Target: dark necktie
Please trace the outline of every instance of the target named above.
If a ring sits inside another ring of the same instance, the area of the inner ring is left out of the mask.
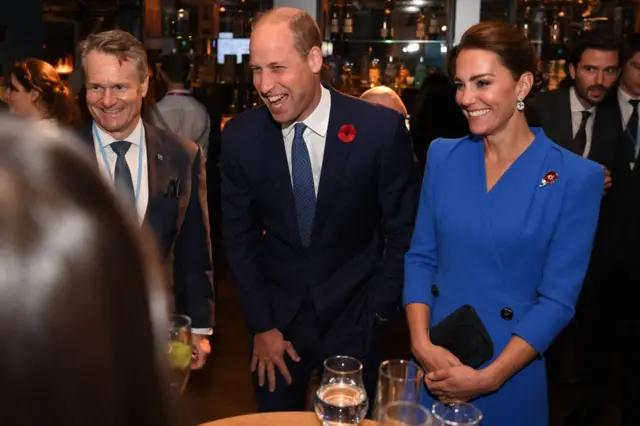
[[[311,238],[316,206],[316,200],[312,168],[309,153],[303,137],[306,126],[302,122],[295,124],[295,131],[292,149],[292,177],[294,197],[296,211],[299,231],[301,242],[304,247],[309,246]]]
[[[581,122],[578,131],[573,140],[574,152],[579,155],[582,156],[584,153],[586,146],[587,137],[586,132],[586,128],[587,122],[591,114],[591,112],[585,110],[581,112],[582,116]]]
[[[633,150],[632,148],[633,156],[635,160],[635,151],[638,138],[638,107],[640,100],[633,99],[629,101],[633,108],[632,113],[627,123],[626,128],[630,140],[632,144]]]
[[[131,172],[126,160],[126,154],[132,143],[125,141],[118,141],[110,144],[111,148],[117,155],[114,177],[114,183],[118,191],[122,195],[128,200],[135,204],[135,194],[133,185]]]

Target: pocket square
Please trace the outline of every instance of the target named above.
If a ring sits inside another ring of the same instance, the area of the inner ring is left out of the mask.
[[[178,179],[171,179],[168,184],[165,194],[166,199],[167,198],[179,198],[180,188],[180,180]]]

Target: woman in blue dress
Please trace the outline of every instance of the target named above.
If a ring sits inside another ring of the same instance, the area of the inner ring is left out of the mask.
[[[601,167],[562,148],[547,138],[541,129],[528,127],[524,112],[524,101],[534,83],[535,55],[527,39],[513,27],[499,23],[482,23],[472,27],[463,35],[455,65],[456,99],[468,120],[472,134],[462,139],[434,141],[430,146],[412,245],[406,256],[404,301],[410,328],[413,353],[428,373],[422,402],[429,409],[436,400],[469,400],[483,412],[483,426],[548,426],[548,407],[544,352],[556,336],[571,320],[590,256],[604,183],[604,173]],[[494,358],[476,369],[464,365],[449,351],[430,342],[428,330],[464,304],[473,305],[494,343]]]

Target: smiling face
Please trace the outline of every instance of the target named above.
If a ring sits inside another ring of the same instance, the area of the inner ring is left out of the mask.
[[[267,106],[275,121],[284,125],[303,120],[311,114],[319,102],[321,93],[320,78],[320,73],[322,66],[322,53],[318,47],[313,47],[305,59],[296,49],[293,36],[287,22],[266,22],[257,26],[251,36],[250,49],[250,59],[254,86]]]
[[[116,56],[94,50],[87,55],[85,68],[86,76],[87,99],[88,109],[98,125],[117,140],[125,139],[135,128],[139,120],[143,98],[146,94],[148,89],[148,76],[141,82],[139,73],[134,63],[130,60],[125,61],[120,64]]]
[[[524,99],[528,94],[533,82],[533,77],[532,73],[526,73],[516,80],[510,70],[502,64],[497,55],[491,51],[472,49],[460,51],[456,59],[456,100],[462,109],[469,122],[471,132],[481,136],[491,135],[504,129],[521,112],[517,112],[516,106],[519,99]]]
[[[586,106],[594,106],[603,101],[607,93],[614,85],[617,79],[619,73],[618,62],[618,51],[607,51],[592,49],[587,49],[582,54],[579,61],[576,66],[570,63],[569,68],[570,77],[574,80],[574,86],[577,94],[582,103]]]

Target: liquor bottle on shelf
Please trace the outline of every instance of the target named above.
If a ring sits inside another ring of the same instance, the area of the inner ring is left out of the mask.
[[[371,84],[370,75],[370,68],[372,64],[371,56],[372,48],[369,48],[369,50],[363,53],[361,57],[360,66],[360,88],[369,88]]]
[[[416,24],[416,39],[419,40],[426,40],[427,34],[427,29],[426,18],[421,8]]]
[[[387,0],[385,7],[383,20],[382,27],[380,33],[382,39],[387,40],[392,40],[394,37],[394,30],[392,24],[392,18],[393,4],[391,0]]]
[[[430,40],[438,40],[439,38],[440,33],[439,22],[438,18],[435,13],[432,13],[429,21],[428,32],[428,36]]]
[[[352,8],[350,4],[345,4],[344,9],[344,17],[342,31],[342,40],[348,40],[352,39],[353,35],[353,19],[352,12],[353,14]]]
[[[330,38],[333,42],[339,40],[340,36],[340,15],[338,6],[334,1],[331,7],[330,34]]]
[[[421,56],[417,65],[416,66],[414,73],[414,84],[417,88],[421,87],[422,83],[427,76],[427,68],[425,63],[424,62],[424,58],[425,57]]]
[[[558,18],[554,16],[554,17],[550,24],[549,25],[549,43],[553,45],[562,44],[562,40],[561,33],[560,24],[557,19]]]
[[[396,89],[403,89],[407,87],[409,80],[414,81],[411,77],[409,69],[405,66],[404,62],[401,62],[396,78],[395,83]]]
[[[389,86],[395,86],[395,82],[397,73],[398,73],[398,69],[397,64],[394,57],[390,55],[387,59],[387,63],[385,64],[385,68],[383,80],[383,84]]]
[[[380,86],[381,72],[380,74],[379,59],[376,58],[372,59],[371,64],[369,68],[369,75],[370,87],[373,87]]]

